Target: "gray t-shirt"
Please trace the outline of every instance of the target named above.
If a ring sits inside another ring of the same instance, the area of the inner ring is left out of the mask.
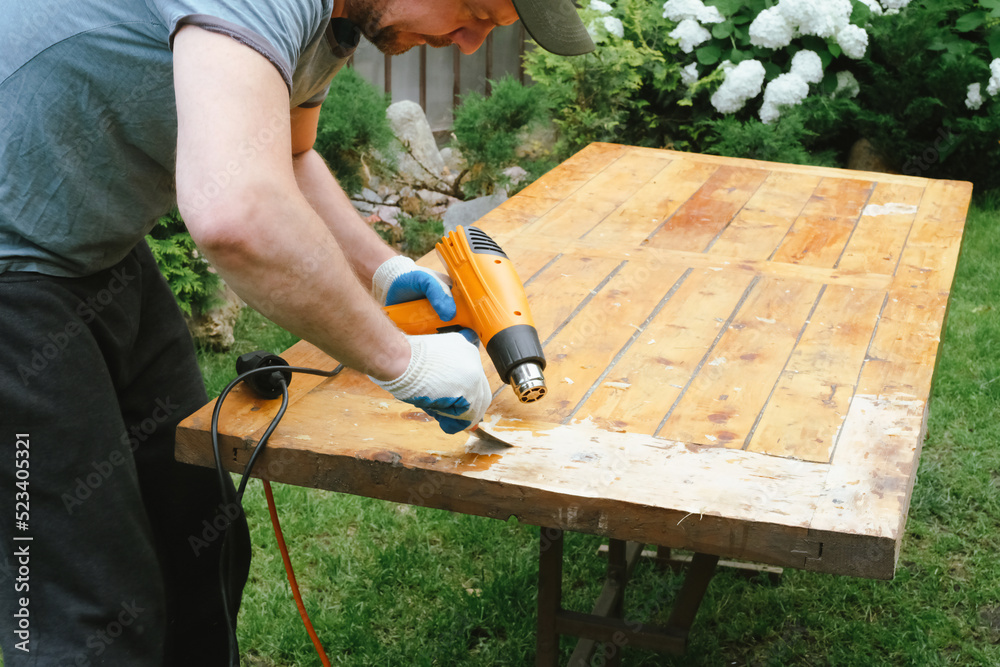
[[[346,61],[359,41],[356,28],[342,19],[331,19],[333,0],[36,0],[0,3],[0,271],[31,271],[60,276],[81,276],[110,267],[121,259],[175,203],[174,174],[177,133],[171,49],[173,35],[182,25],[191,24],[228,35],[264,55],[276,66],[289,89],[290,107],[320,105],[333,76]]]

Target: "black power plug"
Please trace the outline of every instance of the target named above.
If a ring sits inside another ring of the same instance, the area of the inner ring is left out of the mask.
[[[290,384],[292,377],[292,370],[276,370],[270,373],[262,372],[252,373],[244,380],[259,397],[266,399],[273,399],[282,396],[282,379],[285,386]],[[258,350],[238,356],[236,363],[236,372],[241,375],[248,372],[267,367],[288,367],[288,363],[280,357],[262,350]]]

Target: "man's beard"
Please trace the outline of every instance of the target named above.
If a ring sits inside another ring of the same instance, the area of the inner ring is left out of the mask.
[[[401,31],[395,26],[381,26],[388,0],[350,0],[347,10],[347,18],[353,22],[361,31],[364,36],[381,52],[386,55],[400,55],[416,45],[402,40]],[[443,47],[452,44],[451,38],[442,36],[422,36],[428,45],[435,47]]]

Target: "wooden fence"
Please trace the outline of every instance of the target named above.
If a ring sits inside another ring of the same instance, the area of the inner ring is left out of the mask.
[[[472,91],[489,95],[489,81],[508,75],[516,77],[523,83],[526,79],[520,59],[526,48],[526,34],[521,22],[508,26],[498,27],[491,32],[483,46],[471,55],[462,55],[457,46],[439,49],[420,46],[398,56],[386,57],[366,41],[362,41],[353,58],[352,66],[368,81],[392,95],[392,101],[409,100],[417,102],[423,107],[432,129],[437,132],[445,131],[451,128],[454,109],[462,95]],[[527,49],[534,44],[527,42]]]

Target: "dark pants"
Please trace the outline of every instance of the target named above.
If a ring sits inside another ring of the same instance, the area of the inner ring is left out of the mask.
[[[117,266],[85,278],[63,279],[27,273],[0,274],[0,637],[5,667],[34,665],[225,666],[228,644],[218,580],[221,541],[205,526],[225,524],[233,513],[223,503],[215,471],[177,463],[173,455],[175,426],[207,401],[190,337],[172,295],[143,243]],[[234,618],[249,566],[249,537],[242,517],[231,526],[235,566],[230,589]]]

